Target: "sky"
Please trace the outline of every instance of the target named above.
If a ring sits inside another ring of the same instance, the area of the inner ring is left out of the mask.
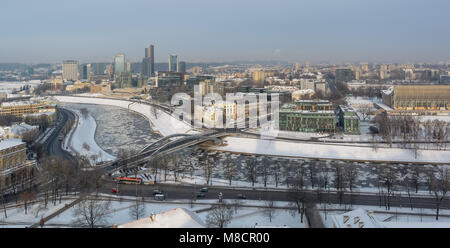
[[[0,62],[43,63],[59,63],[64,59],[75,59],[81,62],[110,62],[116,53],[125,53],[127,60],[132,62],[141,61],[146,45],[155,44],[155,62],[167,62],[169,54],[177,54],[180,61],[195,62],[223,62],[249,60],[309,61],[313,63],[326,62],[434,62],[450,60],[450,1],[446,0],[228,0],[178,0],[164,1],[142,0],[2,0],[0,7]]]

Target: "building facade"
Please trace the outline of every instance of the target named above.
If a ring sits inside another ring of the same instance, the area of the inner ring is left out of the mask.
[[[332,133],[336,131],[336,117],[332,105],[329,101],[321,100],[301,100],[282,108],[279,113],[279,126],[280,130],[288,131],[309,132],[321,132]]]
[[[27,144],[17,139],[1,140],[0,143],[0,188],[7,189],[12,186],[23,182],[34,177],[35,163],[27,160],[26,145]]]
[[[125,71],[126,67],[125,55],[123,54],[117,54],[114,58],[114,73],[115,75],[119,75],[123,72]]]
[[[391,107],[395,110],[403,110],[421,112],[419,111],[428,112],[446,112],[450,111],[450,85],[415,85],[413,86],[395,86],[393,90],[393,104]]]
[[[74,60],[64,60],[62,64],[62,76],[63,80],[68,81],[77,81],[79,78],[79,74],[78,61]]]
[[[169,72],[177,72],[177,66],[178,64],[177,55],[169,55]]]
[[[356,112],[352,107],[340,105],[339,108],[338,118],[339,120],[339,125],[342,129],[345,134],[360,134],[360,120]]]

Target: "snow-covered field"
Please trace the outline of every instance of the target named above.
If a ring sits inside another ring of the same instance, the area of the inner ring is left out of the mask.
[[[11,82],[0,82],[0,92],[6,92],[10,93],[15,90],[17,90],[24,86],[29,85],[33,87],[37,87],[36,86],[41,84],[42,82],[39,80],[33,80],[29,81]]]
[[[266,208],[260,208],[256,206],[264,206],[264,202],[258,201],[239,201],[239,205],[250,206],[252,207],[243,207],[233,208],[233,217],[227,227],[245,228],[248,227],[262,227],[266,226],[275,227],[297,227],[295,228],[307,227],[306,218],[302,224],[298,215],[294,214],[285,209],[276,209],[273,214],[272,221],[264,213]],[[68,204],[72,200],[64,200],[59,204],[54,205],[51,203],[48,204],[47,209],[43,209],[43,203],[30,205],[26,215],[23,207],[15,208],[7,210],[8,218],[4,218],[3,211],[0,217],[2,227],[19,228],[26,227],[38,222],[42,217],[47,216]],[[212,203],[216,203],[216,200],[199,200],[192,204],[188,202],[172,202],[168,201],[159,203],[151,202],[145,202],[144,207],[144,213],[143,217],[147,217],[152,214],[156,214],[180,207],[185,208],[197,214],[205,224]],[[109,214],[102,226],[109,227],[115,225],[127,223],[135,220],[130,210],[135,203],[135,199],[132,197],[117,198],[113,195],[110,203]],[[74,216],[74,211],[77,206],[74,206],[45,223],[47,227],[74,227],[79,216]],[[286,206],[287,202],[275,202],[276,207]],[[234,204],[230,200],[229,204]]]
[[[376,152],[372,147],[365,147],[323,144],[300,142],[295,143],[283,141],[254,139],[234,137],[225,138],[227,145],[214,147],[215,150],[252,154],[263,154],[275,156],[302,157],[313,158],[353,160],[376,161],[416,162],[433,163],[450,163],[450,151],[423,150],[419,150],[417,159],[410,149],[390,148],[377,148]]]
[[[439,220],[436,222],[435,215],[436,211],[433,209],[421,209],[415,208],[413,209],[405,207],[391,207],[389,211],[384,208],[386,207],[372,206],[365,206],[353,205],[350,210],[348,205],[327,204],[325,209],[325,204],[318,204],[317,208],[320,212],[323,222],[327,228],[332,228],[333,224],[331,216],[342,214],[351,210],[361,208],[370,211],[372,211],[377,220],[381,222],[382,225],[388,228],[439,228],[443,227],[447,228],[450,227],[450,210],[441,210]],[[343,210],[345,206],[348,210]]]

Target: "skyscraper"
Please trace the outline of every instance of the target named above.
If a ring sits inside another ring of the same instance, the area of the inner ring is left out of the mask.
[[[178,64],[177,68],[177,72],[185,73],[186,71],[186,65],[184,61],[180,61]]]
[[[144,57],[142,61],[142,74],[149,77],[153,75],[154,75],[154,46],[150,44],[148,48],[145,48],[145,53]]]
[[[176,72],[177,70],[177,55],[169,55],[169,71],[172,72]]]
[[[77,81],[78,79],[79,74],[78,67],[78,61],[74,60],[64,60],[62,64],[62,74],[63,80],[68,81]]]
[[[335,72],[335,82],[348,82],[354,79],[354,74],[352,70],[348,68],[337,68]]]
[[[91,64],[83,64],[82,67],[82,74],[81,78],[85,80],[89,80],[91,75]]]
[[[118,75],[123,72],[125,71],[126,64],[125,59],[125,55],[123,54],[117,54],[114,58],[114,74]]]

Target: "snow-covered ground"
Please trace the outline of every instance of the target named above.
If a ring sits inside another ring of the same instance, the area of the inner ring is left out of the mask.
[[[333,144],[318,144],[272,140],[268,140],[234,137],[225,138],[229,145],[225,146],[215,147],[216,150],[254,154],[263,154],[277,156],[301,157],[331,159],[341,159],[375,161],[419,162],[436,163],[446,163],[450,162],[450,151],[423,150],[419,150],[416,156],[412,150],[408,149],[390,148],[380,147],[375,150],[371,147],[341,145]],[[177,133],[195,132],[189,125],[160,110],[153,111],[151,106],[122,100],[118,100],[95,98],[60,96],[56,96],[58,100],[63,102],[80,103],[88,103],[110,105],[117,106],[135,111],[143,115],[149,119],[152,124],[152,129],[157,130],[164,136]],[[364,133],[368,130],[368,125],[364,125]],[[359,137],[358,140],[367,139]]]
[[[378,148],[375,150],[370,147],[347,146],[341,145],[322,144],[303,142],[296,142],[296,143],[284,141],[255,139],[234,137],[226,137],[227,146],[217,146],[213,148],[214,150],[234,152],[238,153],[257,154],[262,154],[276,156],[299,157],[333,159],[375,161],[417,162],[432,163],[450,163],[450,151],[423,150],[419,150],[417,158],[413,152],[409,149],[391,148]]]
[[[66,136],[66,140],[64,143],[64,147],[69,149],[76,154],[77,153],[86,157],[90,160],[93,165],[98,162],[115,160],[115,157],[106,152],[100,147],[99,147],[95,141],[96,122],[95,121],[91,114],[87,113],[87,117],[83,115],[80,110],[72,109],[71,111],[77,115],[77,121],[74,125],[74,130],[70,134]]]
[[[318,204],[317,208],[320,212],[323,222],[327,228],[332,228],[333,224],[331,216],[345,213],[355,209],[361,208],[370,211],[372,211],[377,220],[381,222],[382,225],[388,228],[438,228],[443,227],[447,228],[450,227],[450,210],[441,210],[439,220],[435,219],[436,210],[432,209],[422,209],[416,208],[412,209],[407,207],[391,207],[389,211],[384,208],[386,207],[372,206],[366,206],[354,205],[350,207],[349,205],[327,204]]]
[[[39,80],[33,80],[29,81],[11,82],[0,82],[0,92],[6,92],[10,93],[15,90],[19,90],[20,88],[24,86],[29,85],[32,87],[35,87],[41,84],[42,82]]]
[[[259,201],[250,201],[245,200],[239,201],[240,207],[236,208],[233,207],[233,217],[227,227],[245,228],[248,227],[264,227],[297,227],[295,228],[307,227],[306,218],[301,224],[299,214],[292,213],[288,210],[284,209],[276,209],[271,220],[264,213],[266,208],[260,208],[257,206],[264,206],[265,202]],[[4,224],[0,227],[26,227],[39,222],[40,219],[56,211],[73,200],[64,200],[54,206],[52,203],[47,204],[47,209],[43,208],[43,203],[35,204],[30,205],[26,215],[23,207],[9,209],[7,212],[8,218],[4,218],[3,211],[0,216],[0,221]],[[180,207],[185,208],[195,213],[205,223],[212,203],[217,203],[217,200],[198,200],[191,205],[189,201],[181,202],[173,202],[167,201],[159,203],[153,202],[149,202],[147,198],[144,207],[144,213],[143,217],[147,217],[152,214],[156,214]],[[130,210],[135,203],[134,197],[124,197],[120,199],[115,196],[108,196],[112,199],[110,202],[109,214],[103,226],[110,227],[114,225],[127,223],[135,220]],[[74,206],[45,223],[47,227],[73,227],[79,216],[74,216],[74,211],[77,206]],[[275,202],[275,207],[282,207],[287,206],[287,202]],[[229,201],[229,205],[235,202]]]

